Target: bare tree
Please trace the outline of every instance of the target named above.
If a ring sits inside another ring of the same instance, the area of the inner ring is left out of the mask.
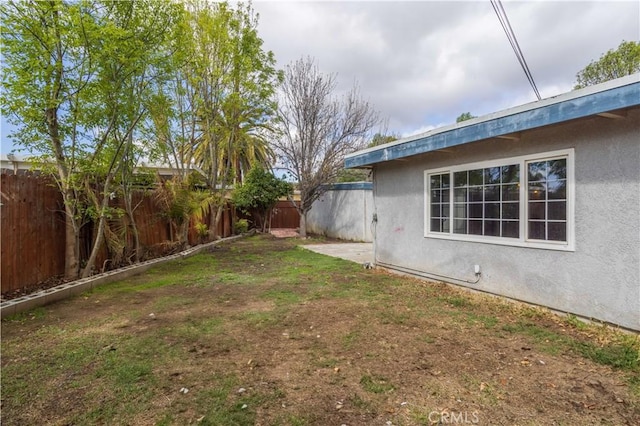
[[[338,97],[333,94],[336,88],[335,74],[326,75],[320,72],[314,60],[310,58],[302,58],[286,67],[279,103],[278,112],[281,128],[281,135],[274,144],[282,161],[297,180],[301,198],[301,203],[297,208],[300,215],[300,236],[306,236],[306,216],[315,200],[324,192],[324,185],[333,181],[343,166],[345,155],[365,146],[371,131],[378,123],[378,116],[369,103],[361,99],[357,84],[344,96]]]

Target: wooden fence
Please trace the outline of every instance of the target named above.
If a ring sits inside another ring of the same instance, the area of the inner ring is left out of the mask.
[[[48,177],[34,173],[14,174],[1,173],[0,178],[1,205],[0,210],[0,280],[2,293],[14,290],[32,287],[64,273],[65,221],[62,198],[58,189]],[[161,256],[170,248],[167,242],[171,240],[171,230],[169,221],[163,217],[152,196],[139,192],[134,195],[133,205],[137,205],[134,215],[138,229],[140,241],[148,257]],[[88,224],[83,227],[81,236],[80,257],[82,262],[88,258],[95,232],[93,224]],[[218,227],[218,235],[225,237],[232,234],[234,213],[231,207],[227,206]],[[101,250],[96,263],[96,269],[100,272],[104,269],[112,269],[107,259],[108,253],[105,245]],[[197,233],[192,224],[189,234],[189,244],[196,244],[200,241]],[[122,200],[114,199],[112,207],[122,207]],[[209,217],[204,217],[202,222],[209,223]]]
[[[295,207],[291,201],[278,201],[271,215],[271,228],[285,228],[294,229],[299,227],[300,221],[300,216]]]
[[[0,276],[2,292],[33,285],[64,273],[64,254],[65,226],[64,215],[61,211],[62,201],[61,194],[48,178],[35,174],[21,175],[0,174],[1,205],[0,210]]]

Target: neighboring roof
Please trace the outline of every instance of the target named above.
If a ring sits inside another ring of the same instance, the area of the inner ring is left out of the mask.
[[[527,104],[436,129],[428,132],[350,154],[345,159],[345,168],[365,167],[378,163],[394,160],[495,137],[507,136],[514,133],[558,123],[640,105],[640,73],[632,75]]]

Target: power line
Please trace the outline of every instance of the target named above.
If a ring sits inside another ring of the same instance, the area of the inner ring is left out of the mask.
[[[533,90],[536,95],[538,100],[541,100],[541,97],[527,63],[522,52],[505,11],[500,0],[490,0],[494,10],[507,37],[512,48]]]

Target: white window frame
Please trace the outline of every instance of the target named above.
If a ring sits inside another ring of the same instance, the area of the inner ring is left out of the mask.
[[[566,251],[575,251],[575,173],[574,148],[552,151],[528,155],[478,162],[462,164],[444,168],[424,170],[424,237],[429,238],[473,242],[522,247]],[[463,171],[494,167],[504,166],[520,164],[519,223],[519,238],[514,238],[453,233],[454,227],[453,219],[454,211],[453,173]],[[527,163],[532,162],[558,159],[566,157],[567,165],[566,176],[567,184],[566,191],[567,213],[567,241],[555,241],[535,240],[527,238],[528,214],[528,178]],[[450,218],[449,233],[431,232],[430,227],[431,216],[430,199],[431,190],[429,175],[449,173],[451,183],[449,204]]]

